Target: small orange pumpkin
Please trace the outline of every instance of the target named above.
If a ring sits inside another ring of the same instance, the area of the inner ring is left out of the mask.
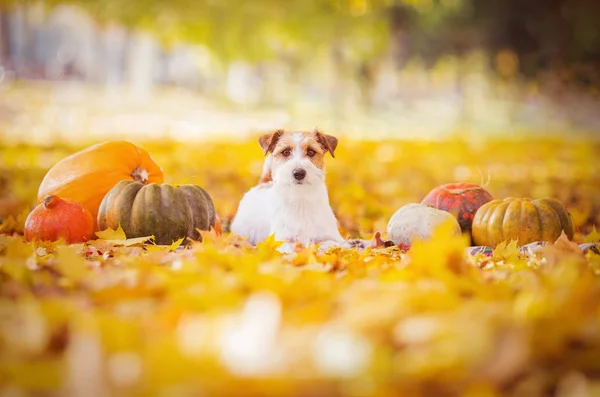
[[[164,177],[161,169],[152,158],[148,152],[129,142],[123,141],[111,141],[98,144],[73,154],[61,160],[47,172],[38,190],[38,202],[48,195],[56,195],[60,197],[80,204],[90,211],[95,223],[99,207],[105,195],[121,180],[134,180],[145,184],[152,183],[163,184]]]
[[[43,241],[55,241],[62,238],[69,244],[84,242],[92,238],[94,231],[94,221],[89,211],[81,205],[61,198],[53,195],[48,195],[43,200],[29,215],[26,219],[24,233],[26,241],[40,240]]]

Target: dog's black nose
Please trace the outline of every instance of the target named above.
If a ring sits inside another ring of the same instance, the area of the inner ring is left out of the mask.
[[[296,169],[293,171],[293,175],[296,180],[300,181],[304,179],[306,175],[306,171],[303,169]]]

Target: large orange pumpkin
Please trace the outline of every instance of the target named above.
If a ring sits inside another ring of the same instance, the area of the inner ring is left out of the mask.
[[[555,241],[564,231],[569,239],[573,239],[573,225],[570,215],[559,200],[551,198],[545,198],[534,200],[526,198],[508,198],[503,200],[493,200],[481,206],[475,215],[472,228],[472,236],[476,245],[489,246],[494,246],[504,241],[517,240],[520,245],[525,245],[537,241]]]
[[[121,180],[134,180],[145,184],[152,183],[163,183],[164,179],[162,170],[155,162],[148,152],[129,142],[123,141],[111,141],[95,145],[67,157],[60,161],[48,171],[41,184],[38,191],[38,200],[41,201],[46,195],[56,195],[80,204],[89,210],[95,222],[100,204],[107,193]]]
[[[55,241],[62,238],[69,244],[75,243],[84,242],[93,237],[94,227],[94,222],[90,213],[82,205],[65,200],[55,196],[49,195],[44,198],[43,202],[36,207],[29,215],[26,220],[24,230],[24,236],[27,241],[39,240],[44,241]]]

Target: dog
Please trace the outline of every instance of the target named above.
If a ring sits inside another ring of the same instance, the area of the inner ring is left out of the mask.
[[[245,194],[239,204],[237,212],[231,224],[231,232],[240,236],[246,237],[248,242],[255,245],[274,234],[275,240],[288,244],[284,251],[298,243],[307,246],[313,244],[324,246],[333,246],[344,242],[338,228],[337,220],[329,203],[328,191],[325,182],[325,156],[328,152],[333,157],[339,140],[333,136],[324,134],[317,130],[310,132],[292,132],[278,130],[272,133],[261,136],[258,141],[266,157],[259,183]]]

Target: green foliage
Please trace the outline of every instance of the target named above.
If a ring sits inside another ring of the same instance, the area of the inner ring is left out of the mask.
[[[389,38],[388,11],[393,7],[402,5],[439,20],[445,9],[455,9],[461,1],[446,1],[435,4],[425,0],[309,0],[292,0],[284,2],[276,0],[245,1],[233,0],[203,0],[199,1],[181,0],[168,1],[144,0],[124,2],[116,0],[91,1],[87,0],[49,0],[43,4],[51,7],[67,3],[81,6],[101,23],[116,21],[132,28],[152,31],[167,44],[180,41],[189,41],[207,46],[226,61],[238,58],[253,60],[285,56],[302,56],[331,45],[348,46],[351,56],[362,59],[383,51]],[[27,2],[4,0],[0,5],[27,4]]]

